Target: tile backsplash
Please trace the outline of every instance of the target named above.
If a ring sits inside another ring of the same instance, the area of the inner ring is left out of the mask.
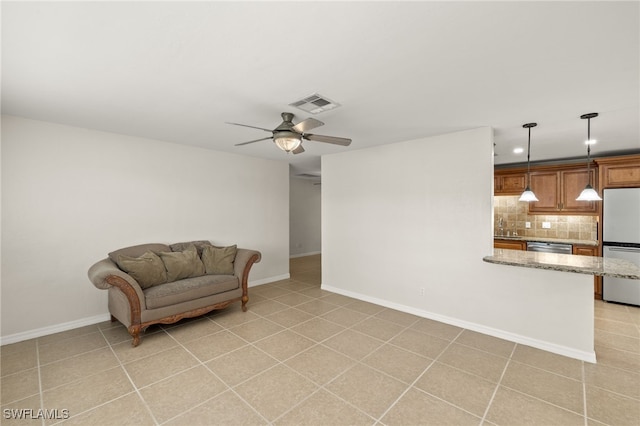
[[[566,215],[529,215],[527,202],[518,202],[519,196],[494,196],[494,235],[500,235],[499,220],[503,219],[503,235],[514,235],[514,231],[520,236],[585,240],[596,241],[597,237],[598,216]],[[551,228],[547,229],[543,228],[543,222],[549,222]],[[524,222],[530,222],[531,228],[527,229]]]

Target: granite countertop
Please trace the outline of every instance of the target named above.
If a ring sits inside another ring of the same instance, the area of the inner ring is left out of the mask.
[[[598,241],[590,240],[565,239],[557,238],[535,237],[523,236],[494,236],[494,240],[498,239],[503,240],[517,240],[533,242],[565,243],[566,244],[578,245],[591,246],[598,246]]]
[[[626,260],[598,257],[536,252],[517,250],[499,249],[495,249],[493,255],[484,257],[483,261],[491,263],[522,267],[552,270],[621,278],[636,279],[640,280],[640,267]]]

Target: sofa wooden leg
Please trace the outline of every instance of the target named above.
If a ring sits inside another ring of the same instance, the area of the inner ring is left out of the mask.
[[[242,311],[245,312],[247,311],[247,307],[246,305],[249,299],[246,295],[242,297]]]
[[[118,321],[117,318],[116,318],[112,315],[110,315],[110,320],[111,322],[115,322]]]
[[[133,338],[132,345],[133,347],[137,347],[139,345],[140,341],[140,333],[141,329],[140,326],[132,326],[130,327],[129,328],[129,332],[130,334]]]

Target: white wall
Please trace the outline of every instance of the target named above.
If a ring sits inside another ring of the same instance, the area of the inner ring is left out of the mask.
[[[593,359],[593,304],[591,276],[504,266],[485,263],[481,258],[492,253],[493,136],[490,127],[326,156],[322,160],[323,288],[398,309],[582,359]]]
[[[315,185],[313,181],[295,178],[291,178],[290,183],[290,255],[294,257],[303,255],[316,254],[321,252],[321,185]]]
[[[8,116],[2,116],[2,210],[1,333],[4,343],[16,336],[47,328],[67,327],[104,316],[107,312],[107,294],[93,286],[87,278],[87,269],[114,249],[142,243],[160,242],[167,243],[207,238],[217,243],[261,250],[263,257],[261,263],[254,265],[250,277],[250,284],[288,277],[289,239],[289,187],[288,164],[151,140],[70,127]]]

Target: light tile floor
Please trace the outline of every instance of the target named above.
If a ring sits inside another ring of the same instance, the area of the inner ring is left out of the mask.
[[[250,289],[249,311],[243,314],[239,306],[169,326],[156,326],[149,329],[136,349],[121,324],[107,322],[1,347],[1,424],[155,425],[267,424],[282,425],[394,425],[443,424],[640,425],[640,308],[596,302],[595,314],[597,365],[586,363],[320,290],[320,256],[312,256],[291,260],[291,279]],[[10,420],[11,409],[56,410],[59,418],[69,414],[69,419]]]

